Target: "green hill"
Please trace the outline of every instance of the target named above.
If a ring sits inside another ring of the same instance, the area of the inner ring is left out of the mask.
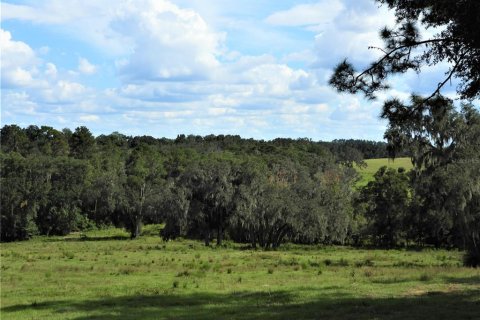
[[[388,166],[386,167],[397,169],[401,167],[405,168],[407,171],[412,169],[413,166],[411,162],[410,158],[406,157],[404,158],[397,158],[394,160],[387,158],[371,159],[365,160],[367,167],[363,168],[355,167],[360,174],[361,178],[357,183],[357,187],[361,187],[367,185],[369,181],[373,181],[375,173],[383,166]]]

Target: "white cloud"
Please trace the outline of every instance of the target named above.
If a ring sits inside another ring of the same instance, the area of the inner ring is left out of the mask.
[[[250,69],[243,74],[242,78],[255,85],[253,88],[255,94],[261,95],[282,96],[290,95],[290,85],[303,77],[307,77],[308,76],[306,72],[302,70],[294,70],[286,65],[276,64],[264,64],[262,65],[256,66]]]
[[[379,30],[386,25],[392,25],[395,21],[393,14],[384,7],[378,8],[373,2],[359,1],[352,3],[352,1],[342,0],[350,3],[345,5],[345,9],[335,17],[332,24],[327,26],[317,26],[313,28],[317,33],[315,37],[315,50],[317,53],[316,66],[331,69],[338,62],[348,57],[356,66],[364,66],[381,54],[378,50],[368,48],[370,47],[380,47],[384,46],[378,34]]]
[[[0,43],[2,48],[1,52],[2,56],[2,67],[8,68],[13,66],[22,65],[31,65],[35,64],[36,57],[34,51],[25,43],[20,41],[16,41],[12,40],[11,33],[8,31],[0,29]]]
[[[119,72],[122,78],[135,81],[154,80],[189,80],[208,79],[219,65],[217,57],[220,53],[224,35],[211,30],[202,17],[192,10],[182,9],[167,1],[142,1],[142,3],[125,3],[117,12],[111,23],[113,29],[133,39],[133,52],[119,67]]]
[[[47,63],[46,65],[45,74],[47,77],[54,78],[56,77],[58,72],[56,67],[55,64],[51,63]]]
[[[11,115],[18,114],[24,114],[35,115],[38,106],[35,102],[31,101],[30,96],[25,92],[10,92],[2,95],[2,113],[7,112]]]
[[[83,58],[79,58],[78,70],[83,74],[89,75],[93,74],[97,71],[97,67],[89,62],[87,59]]]
[[[0,38],[1,54],[1,79],[2,87],[23,87],[33,84],[32,72],[33,74],[38,61],[33,50],[24,42],[12,40],[11,33],[0,28]]]
[[[362,61],[370,59],[372,53],[364,50],[377,39],[377,17],[370,7],[356,4],[371,1],[322,0],[312,4],[303,4],[270,15],[264,14],[258,21],[227,19],[219,25],[231,24],[226,30],[244,33],[243,44],[258,46],[266,53],[250,52],[248,45],[229,48],[233,40],[212,26],[211,22],[188,5],[180,6],[166,0],[119,0],[113,4],[108,0],[70,0],[67,6],[63,0],[46,0],[39,2],[26,2],[30,5],[1,5],[9,11],[2,19],[18,19],[51,26],[71,37],[103,50],[104,56],[99,60],[91,55],[92,51],[66,53],[79,58],[77,68],[63,65],[58,60],[54,63],[39,61],[32,49],[22,41],[17,43],[18,58],[25,57],[25,61],[16,62],[11,58],[10,82],[25,86],[28,99],[41,107],[32,110],[49,114],[55,123],[77,124],[83,121],[103,132],[116,130],[131,134],[146,134],[170,136],[180,133],[239,133],[243,135],[270,138],[278,136],[325,136],[327,128],[332,136],[346,131],[343,137],[364,134],[365,127],[357,128],[351,124],[357,121],[370,125],[376,123],[375,114],[378,110],[363,102],[343,101],[324,82],[332,65],[347,56],[358,56]],[[80,75],[96,73],[100,82],[113,76],[108,89],[91,89],[86,84],[90,80]],[[299,43],[291,34],[283,41],[285,27],[301,31],[304,39]],[[103,63],[101,70],[85,58],[87,55],[92,61],[110,61],[110,65]],[[45,50],[43,60],[58,51],[54,43],[44,43],[52,46],[51,55]],[[356,33],[353,26],[362,22],[369,25]],[[278,53],[277,49],[289,41],[289,49]],[[32,86],[37,80],[43,80],[42,86]],[[357,13],[351,6],[361,7]],[[248,32],[241,29],[248,25]],[[310,48],[302,47],[306,42]],[[350,14],[346,19],[342,14]]]
[[[31,6],[8,4],[2,4],[2,9],[8,13],[2,19],[16,19],[30,21],[41,24],[61,26],[61,31],[71,34],[102,49],[106,53],[118,57],[118,73],[124,81],[208,79],[219,64],[217,57],[223,51],[224,34],[213,31],[200,15],[193,10],[180,8],[168,0],[140,0],[134,1],[122,0],[116,1],[114,6],[108,0],[88,1],[72,0],[66,5],[62,0],[48,0]],[[85,74],[95,73],[95,67],[81,57],[79,64],[79,71]]]
[[[100,117],[96,115],[83,115],[79,117],[79,120],[86,122],[96,122],[100,120]]]
[[[67,6],[64,0],[46,0],[39,2],[32,2],[27,5],[22,5],[6,3],[2,2],[2,21],[11,19],[27,21],[42,25],[52,25],[61,27],[56,31],[72,35],[104,50],[105,53],[114,55],[129,52],[132,47],[131,42],[120,34],[112,30],[109,25],[111,16],[114,15],[119,5],[116,3],[114,7],[110,1],[106,0],[86,1],[82,0],[69,0]]]
[[[44,3],[38,11],[36,8],[25,5],[21,5],[8,3],[4,2],[1,3],[1,12],[2,10],[1,19],[4,20],[16,19],[19,20],[30,21],[38,23],[60,23],[65,21],[71,18],[71,15],[79,11],[75,10],[70,10],[66,7],[62,9],[64,15],[62,16],[48,12],[49,7],[54,8],[61,9],[59,5],[58,1],[48,3],[50,4]],[[70,12],[70,15],[65,13]]]
[[[276,12],[266,18],[266,22],[273,25],[296,27],[301,26],[301,27],[314,25],[331,23],[338,13],[341,12],[344,7],[343,3],[339,0],[324,0],[317,3],[297,5],[287,10]]]
[[[28,71],[20,67],[16,68],[3,73],[4,77],[5,76],[4,80],[2,80],[3,84],[16,86],[21,87],[25,87],[30,85],[33,83],[33,79],[31,73]]]
[[[235,109],[229,108],[208,108],[207,113],[210,115],[214,116],[218,116],[227,114],[231,113],[235,113]]]
[[[278,26],[299,27],[315,33],[314,50],[316,57],[310,59],[315,67],[331,69],[335,64],[347,57],[351,58],[355,64],[364,64],[376,57],[380,53],[368,49],[369,46],[381,46],[382,44],[378,36],[378,30],[385,25],[391,25],[395,20],[393,14],[384,7],[378,7],[372,0],[336,0],[330,1],[322,0],[315,3],[297,5],[287,10],[275,12],[268,17],[265,22]],[[308,51],[299,57],[310,55]],[[292,55],[290,59],[295,59],[296,55]]]
[[[76,103],[86,99],[88,91],[86,87],[79,83],[66,80],[60,80],[57,82],[52,84],[47,88],[43,90],[38,93],[39,97],[38,98],[48,103],[59,104],[63,104]]]

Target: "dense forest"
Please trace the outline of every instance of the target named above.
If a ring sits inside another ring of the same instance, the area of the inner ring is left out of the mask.
[[[202,239],[208,246],[213,239],[217,245],[228,239],[267,249],[278,247],[282,242],[367,245],[390,247],[402,245],[429,245],[465,248],[467,239],[464,234],[466,216],[432,208],[424,211],[425,200],[438,203],[438,199],[427,199],[430,179],[444,179],[446,172],[436,176],[405,171],[382,168],[375,176],[375,180],[359,191],[355,186],[358,176],[353,165],[362,166],[364,158],[386,156],[388,147],[385,143],[354,140],[339,140],[331,142],[315,142],[308,139],[278,139],[271,141],[243,139],[238,136],[179,136],[175,139],[125,136],[119,133],[94,137],[86,127],[60,131],[46,126],[21,128],[15,125],[6,125],[1,130],[1,241],[25,240],[34,235],[63,235],[73,232],[114,225],[126,228],[134,239],[141,234],[142,224],[165,223],[161,236],[165,239],[184,237]],[[471,215],[470,228],[478,217]],[[471,116],[479,117],[474,110],[470,110]]]

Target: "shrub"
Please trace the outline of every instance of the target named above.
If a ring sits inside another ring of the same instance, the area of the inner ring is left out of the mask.
[[[463,262],[464,266],[471,267],[480,267],[480,251],[470,250],[468,250],[464,256],[463,258]]]

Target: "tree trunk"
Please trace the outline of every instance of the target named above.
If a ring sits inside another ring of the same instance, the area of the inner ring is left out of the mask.
[[[223,235],[223,229],[221,224],[220,224],[217,231],[217,246],[221,246],[222,245]]]
[[[210,246],[210,230],[207,229],[205,232],[204,238],[205,246]]]
[[[264,248],[265,246],[264,237],[263,239],[263,234],[261,231],[258,235],[258,240],[260,247]]]
[[[97,212],[97,203],[98,199],[96,197],[95,201],[94,210],[94,217],[95,221],[98,221]]]
[[[277,248],[281,242],[282,244],[283,239],[288,232],[289,230],[289,226],[286,224],[284,224],[279,230],[277,236],[275,240]]]
[[[256,236],[254,231],[252,229],[251,234],[251,244],[253,249],[256,249],[257,247],[257,241]]]
[[[132,226],[131,235],[131,239],[135,239],[140,235],[141,229],[141,220],[139,219],[135,219],[134,225]]]

